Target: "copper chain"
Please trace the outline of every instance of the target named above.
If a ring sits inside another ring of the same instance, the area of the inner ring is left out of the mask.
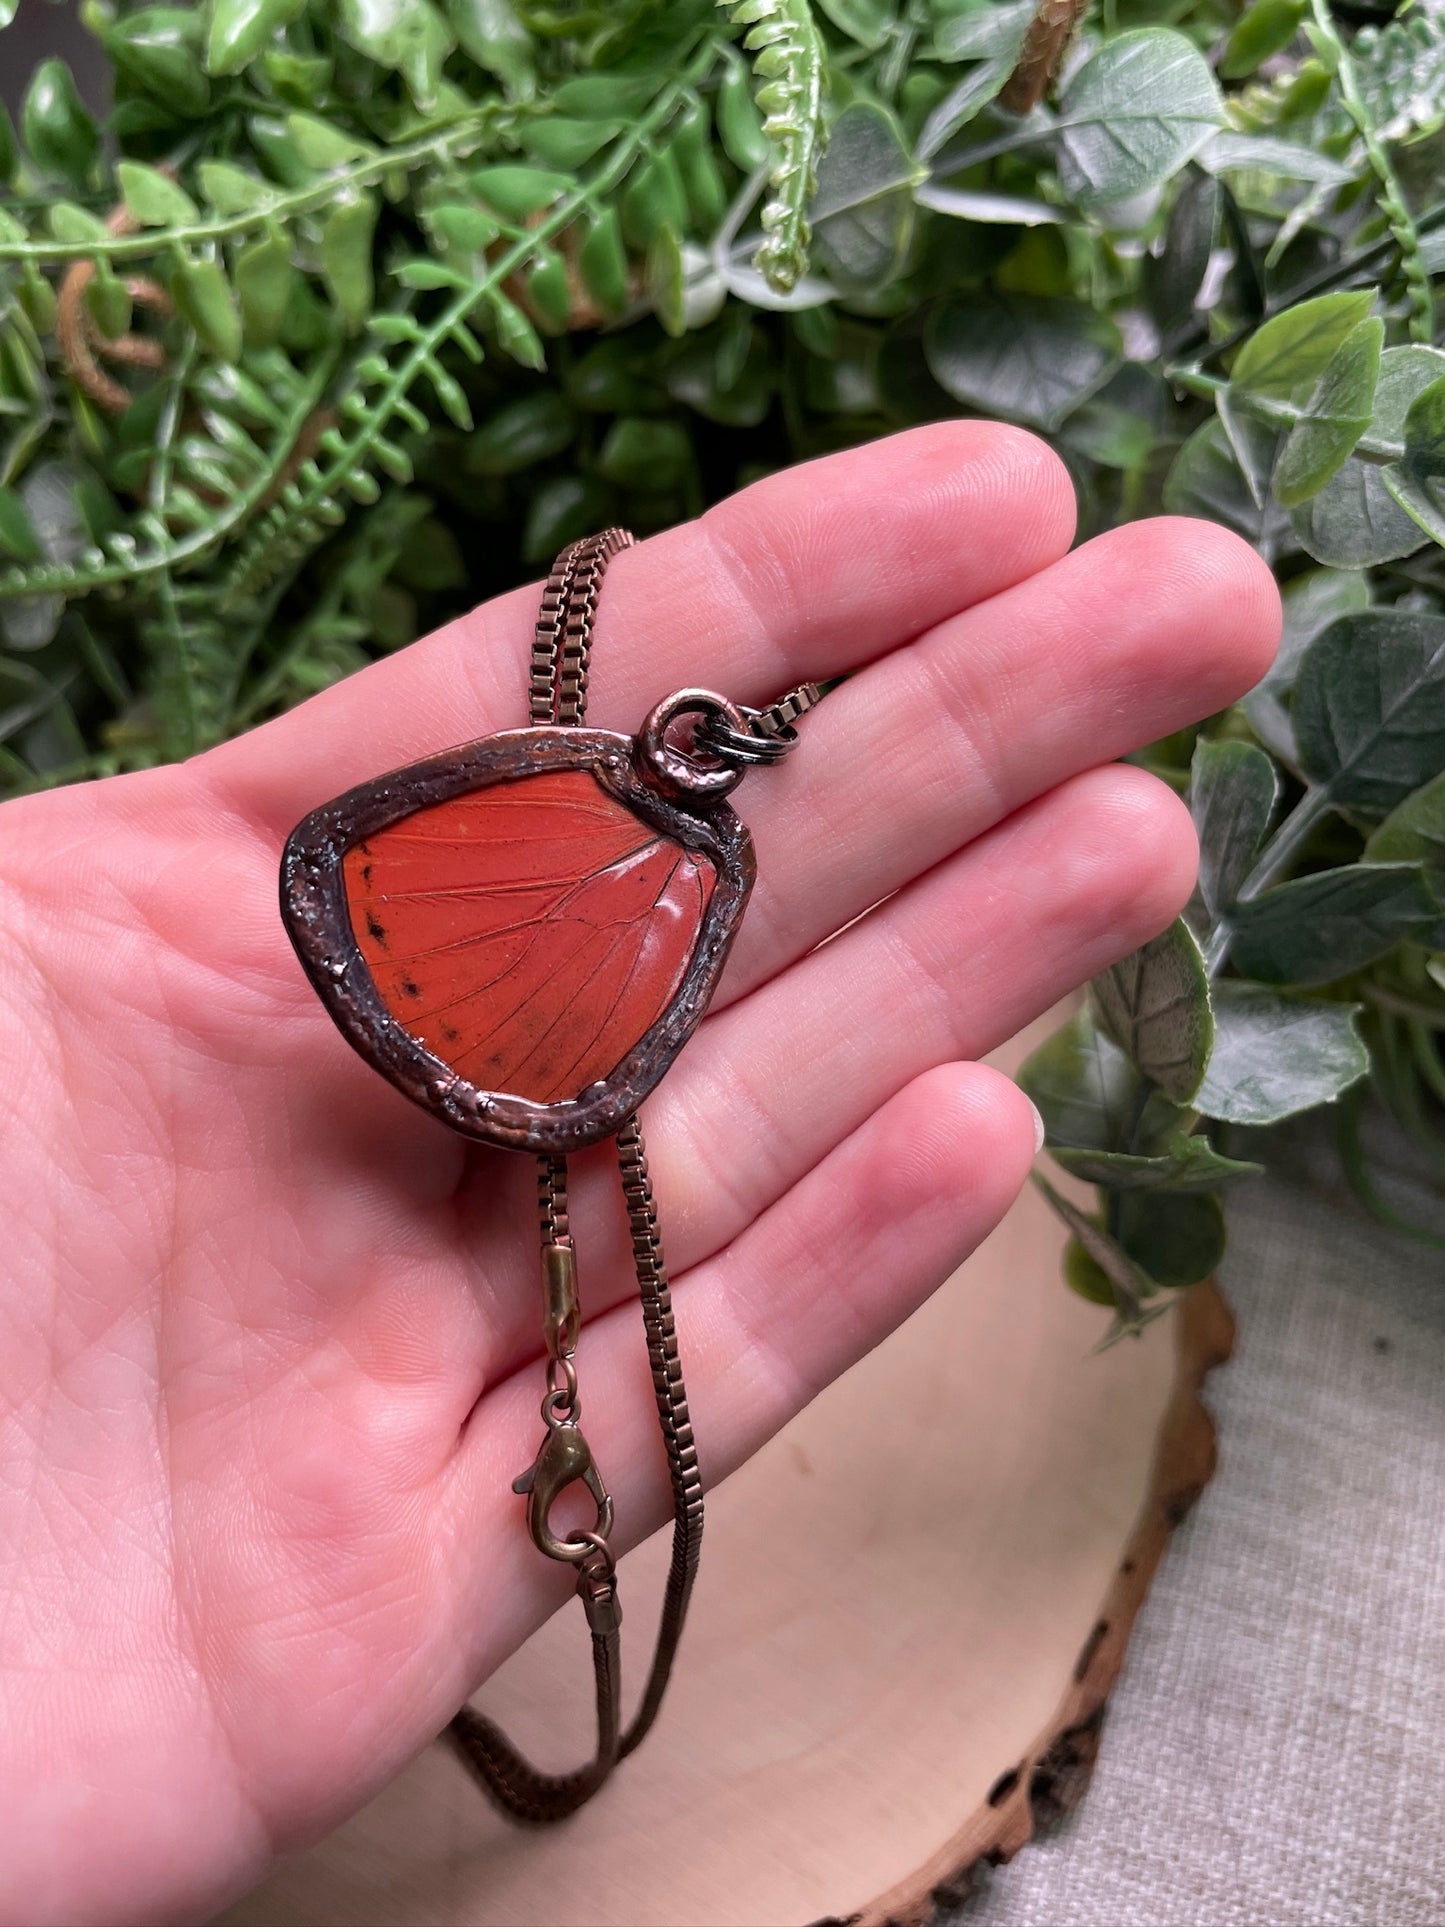
[[[518,1483],[537,1497],[551,1450],[566,1454],[567,1476],[585,1478],[598,1503],[598,1527],[542,1549],[578,1565],[578,1587],[591,1631],[597,1722],[597,1748],[590,1763],[568,1774],[545,1774],[530,1764],[492,1721],[465,1707],[450,1724],[449,1737],[496,1803],[519,1820],[546,1824],[573,1813],[598,1790],[618,1761],[638,1745],[656,1719],[676,1653],[698,1564],[703,1518],[703,1490],[680,1361],[667,1272],[639,1125],[634,1115],[622,1126],[616,1142],[656,1402],[674,1499],[673,1551],[653,1660],[637,1712],[624,1735],[620,1718],[620,1619],[610,1535],[613,1508],[576,1423],[580,1411],[574,1355],[579,1320],[564,1157],[539,1157],[539,1216],[547,1296],[544,1322],[548,1356],[548,1389],[542,1405],[548,1432],[534,1469]],[[591,635],[601,577],[610,559],[633,540],[624,530],[612,529],[573,545],[558,558],[544,591],[531,662],[530,707],[532,724],[581,725],[585,711]]]

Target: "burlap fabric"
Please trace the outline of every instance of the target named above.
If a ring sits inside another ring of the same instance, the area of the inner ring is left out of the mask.
[[[1287,1147],[1285,1177],[1235,1190],[1224,1284],[1241,1326],[1236,1360],[1210,1382],[1222,1442],[1219,1475],[1175,1542],[1138,1622],[1091,1792],[1077,1814],[992,1876],[986,1890],[957,1916],[961,1927],[1445,1927],[1445,1253],[1381,1230],[1343,1191],[1328,1128],[1318,1124]],[[1445,1233],[1445,1208],[1399,1136],[1383,1130],[1372,1141],[1394,1203]]]

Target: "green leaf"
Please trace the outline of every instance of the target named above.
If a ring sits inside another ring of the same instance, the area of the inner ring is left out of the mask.
[[[470,406],[464,391],[454,377],[434,358],[427,358],[427,374],[440,405],[451,421],[461,430],[470,431],[474,425]]]
[[[892,115],[873,103],[861,101],[845,109],[835,123],[818,170],[818,182],[812,210],[815,248],[825,270],[841,283],[856,288],[878,287],[897,272],[911,234],[914,219],[913,188],[927,178],[927,169],[910,155]]]
[[[429,259],[416,259],[401,263],[392,270],[393,278],[405,287],[424,292],[445,289],[461,291],[474,285],[472,278],[442,262]]]
[[[1219,221],[1221,192],[1218,182],[1198,169],[1190,169],[1171,209],[1162,252],[1158,256],[1146,255],[1142,264],[1143,293],[1162,334],[1167,337],[1190,320],[1212,256]]]
[[[445,244],[469,254],[477,254],[492,244],[503,231],[498,221],[478,207],[461,203],[444,202],[432,207],[428,214],[429,225]]]
[[[1320,492],[1291,512],[1291,521],[1305,550],[1318,561],[1342,568],[1370,567],[1408,555],[1423,546],[1426,534],[1392,497],[1382,468],[1353,455]],[[1408,411],[1415,398],[1445,374],[1445,354],[1422,344],[1389,349],[1382,354],[1374,405],[1373,438],[1403,443]]]
[[[463,50],[485,70],[495,75],[515,98],[528,98],[535,90],[535,55],[533,39],[509,0],[450,0],[449,17]]]
[[[1196,157],[1199,165],[1214,174],[1239,173],[1281,177],[1286,180],[1311,182],[1327,186],[1341,186],[1355,179],[1354,169],[1325,153],[1292,140],[1254,134],[1244,134],[1226,130],[1216,133]]]
[[[293,113],[286,118],[286,127],[297,154],[306,167],[326,173],[357,159],[374,155],[377,150],[371,145],[330,122],[313,114]]]
[[[1369,610],[1338,619],[1318,636],[1303,658],[1295,689],[1294,722],[1301,766],[1334,805],[1349,807],[1368,817],[1383,817],[1445,765],[1445,616],[1394,608]]]
[[[548,332],[560,334],[566,331],[570,321],[572,300],[571,282],[565,261],[555,249],[539,248],[534,255],[526,277],[527,293],[532,315]]]
[[[1376,297],[1372,290],[1326,294],[1290,307],[1260,326],[1239,351],[1231,371],[1231,386],[1242,393],[1269,398],[1304,400],[1342,344],[1367,317]]]
[[[685,285],[681,243],[675,228],[665,222],[653,236],[646,261],[646,283],[649,300],[664,330],[674,338],[686,332]]]
[[[626,308],[630,295],[629,270],[618,211],[610,204],[595,212],[578,252],[578,272],[589,294],[605,313],[616,315]]]
[[[1198,943],[1182,919],[1177,919],[1165,932],[1092,980],[1091,989],[1103,1030],[1123,1049],[1144,1077],[1176,1104],[1189,1104],[1202,1079],[1208,1060],[1212,1034],[1208,980]]]
[[[1119,1316],[1119,1325],[1111,1338],[1137,1332],[1145,1322],[1140,1302],[1157,1293],[1157,1282],[1092,1218],[1050,1184],[1039,1172],[1033,1173],[1033,1182],[1101,1274],[1107,1279]]]
[[[1062,1168],[1078,1179],[1113,1191],[1154,1190],[1176,1193],[1215,1189],[1238,1178],[1261,1174],[1263,1166],[1226,1157],[1215,1150],[1205,1135],[1180,1135],[1171,1141],[1161,1153],[1147,1156],[1050,1146],[1050,1154]]]
[[[111,21],[102,31],[103,42],[121,76],[150,98],[146,101],[122,102],[110,124],[116,133],[128,106],[140,121],[142,129],[154,128],[159,113],[162,125],[173,131],[175,119],[205,116],[210,105],[210,84],[200,58],[205,16],[202,9],[170,6],[143,7]]]
[[[653,420],[641,417],[620,417],[610,429],[596,460],[597,474],[630,490],[665,491],[675,488],[692,466],[692,440],[682,423],[670,420]]]
[[[342,35],[349,43],[385,69],[401,73],[418,108],[424,111],[435,104],[444,60],[457,41],[452,29],[430,0],[339,0],[338,10]]]
[[[935,43],[939,59],[950,62],[992,59],[1006,60],[1011,67],[1017,59],[1030,20],[1035,10],[1034,0],[985,0],[980,4],[946,13],[938,21],[935,32]]]
[[[220,360],[231,362],[239,358],[242,342],[242,324],[237,304],[220,265],[216,261],[203,259],[186,262],[177,267],[171,279],[170,290],[178,312],[193,328],[202,346]]]
[[[564,170],[580,169],[622,131],[623,122],[557,117],[525,122],[521,130],[521,141],[526,152],[545,168]]]
[[[546,355],[540,336],[517,305],[504,295],[494,291],[488,298],[499,345],[512,359],[536,372],[542,372],[546,366]]]
[[[1017,1081],[1042,1114],[1051,1152],[1061,1146],[1103,1152],[1152,1150],[1178,1134],[1179,1111],[1160,1096],[1150,1096],[1125,1053],[1099,1029],[1089,1011],[1083,1010],[1038,1047],[1020,1069]]]
[[[984,413],[1001,415],[1052,431],[1109,379],[1122,360],[1122,339],[1113,320],[1074,300],[984,293],[949,300],[932,315],[925,337],[925,352],[932,375],[951,396]]]
[[[1067,1287],[1087,1302],[1107,1308],[1114,1308],[1116,1301],[1114,1288],[1105,1272],[1085,1250],[1076,1237],[1070,1236],[1066,1243],[1061,1261],[1062,1274]]]
[[[748,69],[731,50],[723,49],[726,63],[718,91],[717,112],[719,139],[728,157],[744,176],[769,162],[774,151],[763,130],[763,123],[754,101]]]
[[[888,36],[893,20],[893,9],[887,0],[817,0],[821,10],[839,31],[870,52],[876,51]]]
[[[1224,79],[1240,79],[1252,74],[1266,59],[1288,46],[1296,35],[1306,10],[1306,0],[1254,0],[1235,25],[1225,45],[1219,69]]]
[[[211,0],[210,23],[206,54],[206,67],[212,75],[221,76],[239,73],[270,44],[281,29],[305,12],[307,0]]]
[[[1427,879],[1438,895],[1445,895],[1445,771],[1407,796],[1373,832],[1365,844],[1364,857],[1376,863],[1421,863]]]
[[[1436,920],[1440,910],[1418,865],[1359,863],[1294,879],[1237,904],[1231,915],[1233,961],[1242,973],[1263,983],[1309,987],[1337,981],[1388,953],[1397,943]]]
[[[161,227],[186,224],[197,220],[199,211],[190,196],[171,178],[157,169],[134,161],[120,161],[116,171],[126,209],[140,227]]]
[[[919,135],[916,150],[921,159],[927,161],[935,155],[996,96],[1009,77],[1014,65],[1013,58],[1003,57],[984,62],[971,68],[965,76],[930,112]]]
[[[1272,759],[1260,748],[1242,741],[1201,741],[1195,749],[1191,772],[1190,805],[1200,845],[1199,887],[1204,906],[1213,920],[1229,909],[1253,862],[1274,813],[1279,793],[1279,777]]]
[[[661,90],[660,78],[653,72],[624,73],[614,71],[573,76],[549,92],[548,97],[554,112],[584,120],[599,120],[614,124],[622,117],[641,116],[653,102]]]
[[[1077,206],[1090,211],[1136,196],[1170,178],[1210,137],[1222,120],[1222,98],[1207,62],[1189,40],[1168,28],[1145,28],[1110,39],[1077,70],[1063,93],[1058,120],[1062,143],[1059,168],[1061,185]]]
[[[1219,1198],[1205,1191],[1168,1195],[1156,1191],[1136,1190],[1120,1194],[1116,1215],[1116,1236],[1125,1253],[1151,1278],[1164,1287],[1183,1288],[1203,1281],[1217,1269],[1225,1252],[1225,1229],[1223,1209]]]
[[[1401,461],[1385,469],[1382,478],[1393,499],[1433,541],[1445,546],[1445,376],[1420,392],[1411,403],[1404,423],[1404,453]]]
[[[206,160],[199,163],[197,173],[201,192],[207,204],[222,215],[246,213],[272,199],[276,191],[272,184],[255,174],[224,161]]]
[[[1263,687],[1280,695],[1292,689],[1305,649],[1337,617],[1369,608],[1372,593],[1368,577],[1361,571],[1319,567],[1292,578],[1283,586],[1281,595],[1283,614],[1281,643],[1275,659],[1264,680]]]
[[[1355,328],[1331,357],[1306,405],[1303,416],[1291,430],[1274,471],[1273,486],[1277,501],[1290,508],[1314,495],[1338,471],[1370,425],[1384,334],[1383,321],[1372,317]]]
[[[34,562],[41,559],[43,551],[27,510],[19,494],[11,487],[0,485],[0,553],[18,562]]]
[[[48,223],[56,239],[67,244],[108,241],[110,236],[104,222],[88,211],[73,203],[62,201],[53,204],[49,210]]]
[[[1195,1108],[1207,1117],[1236,1124],[1263,1126],[1334,1100],[1369,1072],[1369,1055],[1357,1027],[1358,1006],[1288,997],[1256,985],[1226,981],[1214,985],[1215,1044],[1205,1081],[1195,1099]]]
[[[339,203],[329,214],[321,231],[320,262],[323,280],[348,333],[358,333],[370,315],[374,294],[372,243],[378,209],[373,195],[366,195]]]
[[[479,168],[470,175],[471,182],[480,198],[504,220],[520,222],[550,206],[572,187],[569,175],[543,169],[510,165]]]
[[[1234,530],[1257,547],[1268,549],[1276,528],[1285,526],[1283,515],[1267,497],[1262,504],[1256,500],[1247,483],[1223,422],[1217,417],[1206,422],[1186,440],[1170,468],[1163,490],[1164,507],[1172,514],[1204,516]],[[1247,432],[1259,431],[1265,425],[1251,422]],[[1273,462],[1272,442],[1267,457]]]
[[[41,174],[66,181],[74,188],[84,188],[99,156],[99,136],[94,122],[82,101],[67,63],[54,56],[41,62],[35,69],[22,103],[21,124],[26,148]]]
[[[661,228],[670,227],[679,238],[687,226],[687,204],[680,169],[671,148],[663,150],[632,170],[621,198],[620,213],[625,240],[645,252]]]
[[[564,451],[576,435],[576,418],[561,393],[545,388],[499,407],[468,440],[466,459],[468,473],[501,477],[526,470]]]
[[[288,247],[280,238],[269,235],[243,249],[236,258],[233,271],[234,284],[243,320],[245,338],[252,348],[270,347],[281,338],[295,276]]]

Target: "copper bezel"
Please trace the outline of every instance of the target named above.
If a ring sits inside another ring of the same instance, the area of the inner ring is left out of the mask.
[[[672,801],[649,788],[638,771],[631,739],[611,732],[546,725],[501,733],[421,761],[358,786],[306,816],[287,840],[281,867],[281,912],[287,931],[313,986],[349,1044],[405,1095],[460,1133],[489,1144],[553,1154],[571,1152],[612,1135],[655,1087],[705,1012],[733,941],[755,875],[748,830],[725,803]],[[386,1007],[356,943],[346,898],[341,859],[354,844],[420,809],[472,790],[537,774],[584,769],[645,822],[713,863],[717,879],[683,981],[669,1006],[610,1075],[563,1104],[540,1104],[513,1094],[481,1090],[466,1081],[403,1028]]]

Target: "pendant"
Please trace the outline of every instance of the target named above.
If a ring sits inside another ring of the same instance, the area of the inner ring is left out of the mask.
[[[281,865],[281,915],[305,972],[346,1040],[402,1093],[468,1139],[537,1154],[546,1390],[540,1405],[545,1434],[532,1465],[515,1480],[533,1542],[546,1557],[573,1566],[592,1641],[598,1741],[590,1763],[569,1774],[542,1773],[485,1717],[463,1707],[447,1730],[463,1759],[506,1812],[531,1823],[561,1820],[593,1795],[656,1718],[687,1612],[702,1528],[702,1483],[688,1410],[657,1217],[636,1113],[708,1009],[755,879],[752,839],[725,799],[750,767],[775,763],[796,743],[795,723],[820,697],[806,684],[764,709],[745,708],[707,690],[684,689],[658,703],[634,738],[583,727],[593,620],[605,567],[632,539],[615,529],[573,545],[559,556],[545,589],[531,661],[531,727],[508,730],[423,760],[356,787],[306,816],[287,841]],[[652,1666],[632,1723],[622,1726],[613,1501],[582,1432],[576,1355],[581,1325],[577,1262],[569,1221],[567,1154],[614,1136],[674,1511],[673,1557]],[[569,1486],[585,1485],[595,1505],[594,1525],[561,1533],[551,1523],[552,1504]]]
[[[365,783],[308,816],[289,838],[282,866],[283,919],[307,974],[346,1039],[400,1090],[464,1135],[497,1145],[560,1155],[611,1136],[654,1088],[707,1009],[739,924],[755,874],[751,838],[716,790],[693,791],[650,754],[651,719],[637,741],[609,732],[557,726],[506,731]],[[660,707],[672,718],[704,692],[685,692]]]

